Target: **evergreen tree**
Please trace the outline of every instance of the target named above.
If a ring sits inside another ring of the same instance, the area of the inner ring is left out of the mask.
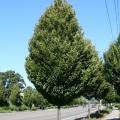
[[[94,96],[96,92],[102,81],[101,78],[101,63],[99,59],[96,51],[89,40],[87,40],[83,37],[83,33],[81,28],[78,24],[76,17],[71,5],[70,5],[66,2],[62,0],[55,0],[53,5],[50,6],[41,17],[35,29],[34,34],[30,41],[29,46],[29,54],[27,58],[26,59],[26,65],[25,65],[27,73],[28,73],[28,77],[35,86],[38,91],[51,103],[58,106],[58,110],[62,105],[64,105],[70,102],[75,98],[81,96],[81,95],[90,97]]]
[[[117,41],[116,41],[110,45],[109,49],[107,49],[109,50],[105,52],[104,57],[105,65],[104,65],[105,67],[106,79],[112,86],[117,92],[118,95],[120,95],[120,36],[119,34]]]

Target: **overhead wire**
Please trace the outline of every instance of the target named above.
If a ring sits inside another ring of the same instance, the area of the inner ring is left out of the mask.
[[[113,34],[112,26],[111,23],[110,16],[107,4],[107,1],[105,0],[105,4],[107,15],[108,19],[108,23],[110,27],[110,31],[112,38],[113,39],[114,39]]]
[[[117,7],[118,9],[117,5],[118,7],[116,0],[114,0],[114,4],[115,14],[116,22],[116,26],[117,30],[116,30],[118,35],[119,31],[119,26],[118,23],[119,25],[118,20],[118,11]]]
[[[120,33],[120,20],[119,7],[119,0],[117,0],[117,4],[116,2],[117,6],[117,10],[118,16],[118,31],[119,29],[118,33]]]

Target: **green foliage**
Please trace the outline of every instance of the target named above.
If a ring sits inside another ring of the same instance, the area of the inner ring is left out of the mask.
[[[115,102],[116,96],[115,90],[112,88],[112,85],[109,89],[109,91],[106,96],[105,98],[105,102],[106,101],[109,103]]]
[[[115,98],[116,103],[120,103],[120,96],[117,94]]]
[[[91,114],[91,119],[94,120],[98,119],[99,117],[100,119],[105,118],[103,117],[107,114],[110,114],[112,111],[112,109],[107,108],[102,110],[101,109],[100,113],[96,112]]]
[[[30,109],[31,110],[33,104],[34,98],[33,91],[32,87],[27,87],[24,91],[24,96],[23,100],[24,104],[28,106]]]
[[[111,85],[111,84],[104,80],[100,86],[97,92],[97,95],[99,99],[103,99],[107,102],[110,103],[115,101],[116,97],[116,93],[114,89]]]
[[[22,111],[30,109],[24,104],[20,106],[19,110]]]
[[[34,90],[33,93],[33,105],[34,103],[35,107],[38,107],[40,105],[46,105],[47,103],[47,102],[40,93],[39,94],[37,90]]]
[[[11,94],[9,98],[9,100],[13,105],[20,106],[22,103],[22,96],[19,94],[21,93],[19,85],[17,84],[16,86],[15,84],[11,90]]]
[[[19,73],[15,73],[15,71],[10,71],[12,70],[5,72],[0,72],[0,78],[2,81],[6,89],[11,89],[14,85],[19,83],[20,88],[24,88],[25,87],[25,83],[23,78]]]
[[[1,107],[4,101],[4,88],[0,80],[0,105]]]
[[[87,104],[87,100],[83,97],[79,97],[81,98],[77,98],[72,101],[73,102],[69,104],[71,105],[83,105]]]
[[[99,59],[97,53],[95,49],[92,45],[90,41],[86,40],[83,36],[82,30],[81,29],[78,24],[77,20],[75,16],[75,12],[73,11],[72,6],[67,3],[62,1],[63,0],[55,0],[54,4],[49,7],[41,17],[35,29],[34,34],[29,44],[29,55],[26,59],[26,65],[25,63],[26,70],[28,74],[28,77],[35,86],[38,91],[51,103],[55,105],[60,106],[64,105],[72,101],[73,99],[82,95],[90,98],[96,95],[97,90],[102,82],[102,64]]]
[[[31,109],[32,111],[36,111],[38,108],[37,107],[33,105]]]
[[[12,70],[5,72],[0,72],[0,79],[3,85],[5,90],[4,95],[4,100],[6,100],[8,102],[9,97],[11,93],[11,89],[12,89],[14,85],[19,84],[20,89],[23,89],[25,87],[25,83],[23,78],[19,73],[15,73],[15,71],[10,71]]]
[[[7,107],[0,107],[0,113],[12,112],[11,109],[10,109]]]
[[[105,64],[105,68],[106,78],[109,83],[112,84],[112,85],[115,89],[116,90],[118,95],[120,95],[120,36],[119,34],[117,41],[113,42],[115,43],[112,43],[107,52],[105,52],[104,57]]]
[[[30,87],[28,87],[24,90],[24,94],[23,103],[29,107],[31,110],[32,106],[34,106],[33,110],[34,108],[37,109],[35,108],[40,106],[38,105],[46,105],[47,104],[48,105],[47,101],[43,98],[43,96],[34,89]]]
[[[88,67],[86,71],[85,78],[84,78],[86,82],[85,81],[84,87],[85,97],[89,100],[93,97],[98,100],[101,100],[99,99],[103,98],[103,94],[99,94],[101,93],[101,87],[104,83],[105,81],[103,73],[104,68],[103,70],[103,65],[102,61],[99,60],[95,55],[96,54],[95,51],[94,51],[93,55],[94,54],[93,58],[91,58],[95,61],[92,61],[92,62],[89,67]],[[103,91],[105,90],[103,89],[102,89]]]

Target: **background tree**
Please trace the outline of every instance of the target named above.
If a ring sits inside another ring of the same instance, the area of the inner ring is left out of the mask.
[[[24,91],[24,95],[23,100],[24,104],[28,106],[30,109],[31,110],[33,103],[34,100],[33,89],[32,87],[27,87]]]
[[[109,49],[104,54],[104,61],[105,63],[104,62],[106,79],[112,86],[117,92],[118,95],[120,95],[120,36],[119,34],[117,41],[116,41],[110,45]]]
[[[83,97],[80,97],[75,99],[69,104],[72,105],[86,105],[88,101],[87,99]]]
[[[109,89],[109,91],[106,96],[104,100],[108,103],[112,103],[115,102],[116,97],[116,93],[113,87],[111,86],[107,89]]]
[[[25,86],[26,85],[23,78],[20,74],[15,72],[16,71],[10,71],[12,70],[5,72],[0,72],[0,78],[4,87],[5,91],[5,99],[7,102],[11,93],[11,89],[12,89],[14,85],[19,84],[20,89],[23,89]]]
[[[99,83],[101,83],[100,74],[101,67],[99,58],[95,49],[92,45],[90,41],[86,40],[83,36],[82,30],[81,29],[78,24],[77,20],[75,16],[75,12],[73,11],[72,6],[62,0],[55,0],[53,5],[51,5],[41,17],[35,29],[34,34],[29,44],[29,55],[26,60],[26,70],[28,74],[28,77],[35,86],[38,91],[51,103],[58,106],[58,113],[61,106],[67,104],[73,100],[73,99],[82,95],[87,96],[89,93],[90,95],[89,97],[93,97]]]
[[[16,86],[15,84],[11,90],[11,93],[9,98],[10,102],[14,105],[19,106],[22,104],[22,97],[20,93],[21,93],[19,85],[17,84]]]
[[[47,105],[45,106],[49,105],[49,104],[46,99],[44,99],[42,95],[35,89],[33,91],[33,103],[36,107],[40,106],[44,106]]]
[[[106,102],[107,103],[111,103],[115,101],[116,95],[115,91],[109,82],[106,81],[104,77],[104,80],[98,89],[97,93],[96,94],[97,98],[96,96],[97,100],[99,100],[98,111],[98,113],[100,113],[101,107],[101,100]]]

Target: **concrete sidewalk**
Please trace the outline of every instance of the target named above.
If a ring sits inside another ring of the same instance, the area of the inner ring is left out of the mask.
[[[120,120],[119,115],[119,110],[115,109],[110,113],[110,114],[106,116],[104,120]]]

